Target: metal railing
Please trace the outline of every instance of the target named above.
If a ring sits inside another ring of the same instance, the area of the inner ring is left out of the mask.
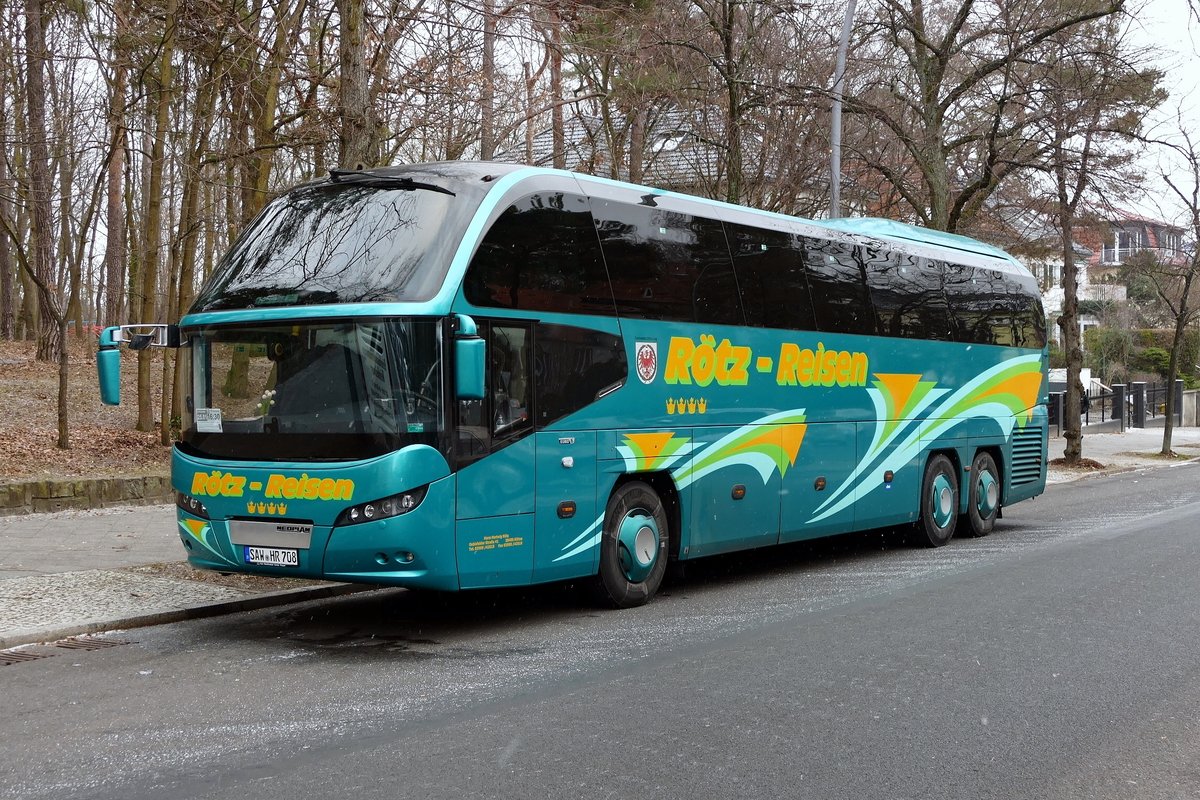
[[[1120,405],[1125,405],[1126,409],[1131,409],[1130,404],[1121,402],[1125,395],[1121,392],[1103,391],[1087,395],[1086,400],[1080,399],[1081,422],[1082,426],[1098,425],[1120,419]],[[1050,426],[1056,429],[1056,435],[1061,437],[1064,424],[1065,392],[1050,392],[1048,410]],[[1131,420],[1128,416],[1122,426],[1122,430],[1130,424]]]
[[[1160,420],[1165,416],[1168,393],[1174,392],[1175,406],[1175,425],[1183,424],[1183,380],[1177,380],[1173,386],[1166,384],[1147,385],[1140,382],[1129,384],[1114,384],[1109,391],[1093,392],[1080,406],[1081,426],[1097,426],[1119,422],[1118,426],[1100,430],[1119,430],[1123,432],[1129,428],[1145,428],[1148,421]],[[1048,405],[1049,424],[1054,436],[1062,436],[1064,425],[1065,391],[1049,392]]]
[[[1087,396],[1082,416],[1084,425],[1099,424],[1116,419],[1119,414],[1119,410],[1115,409],[1117,394],[1110,391],[1103,391]]]
[[[1155,384],[1146,387],[1146,413],[1147,419],[1153,419],[1157,417],[1165,416],[1169,390],[1169,386]]]

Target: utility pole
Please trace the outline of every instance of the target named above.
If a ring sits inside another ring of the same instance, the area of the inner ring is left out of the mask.
[[[848,44],[857,0],[848,0],[836,57],[833,87],[831,145],[831,198],[829,216],[832,220],[841,216],[840,186],[841,182],[841,149],[843,92]]]

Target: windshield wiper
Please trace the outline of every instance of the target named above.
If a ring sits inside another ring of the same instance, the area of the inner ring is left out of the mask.
[[[422,190],[434,191],[452,196],[456,196],[454,192],[434,184],[416,181],[409,177],[397,176],[383,176],[359,171],[332,169],[329,172],[330,180],[335,183],[351,183],[362,184],[379,188],[391,188],[409,191]]]

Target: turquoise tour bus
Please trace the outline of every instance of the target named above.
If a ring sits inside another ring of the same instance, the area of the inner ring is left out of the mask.
[[[175,346],[186,378],[180,439],[172,451],[179,534],[190,563],[206,569],[451,590],[587,579],[612,606],[637,606],[656,594],[669,562],[873,528],[907,526],[920,545],[944,546],[954,534],[985,536],[1006,506],[1044,491],[1047,442],[1045,321],[1035,280],[1012,256],[978,241],[879,219],[811,221],[563,171],[490,163],[455,162],[333,173],[273,199],[235,242],[178,325],[117,326],[103,331],[97,363],[104,402],[118,403],[120,347]]]

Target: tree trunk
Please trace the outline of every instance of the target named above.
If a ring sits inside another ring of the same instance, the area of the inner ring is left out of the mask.
[[[1073,252],[1073,214],[1067,199],[1066,177],[1064,171],[1060,168],[1056,170],[1059,184],[1059,214],[1063,251],[1062,285],[1064,290],[1063,309],[1058,322],[1067,364],[1067,375],[1066,390],[1063,400],[1064,438],[1066,442],[1064,457],[1068,465],[1075,465],[1082,456],[1081,401],[1083,387],[1080,378],[1083,356],[1080,340],[1078,305],[1078,271]]]
[[[495,60],[496,19],[493,0],[482,0],[483,46],[481,80],[481,100],[480,155],[481,160],[489,160],[493,158],[495,147],[494,114],[496,69]]]
[[[123,318],[125,283],[125,219],[122,204],[126,141],[125,123],[127,71],[124,40],[128,25],[128,0],[118,0],[114,6],[115,34],[113,49],[113,79],[108,114],[109,142],[110,149],[107,167],[107,205],[104,271],[105,305],[104,324],[119,325]]]
[[[149,161],[149,174],[144,225],[142,277],[141,319],[144,323],[157,320],[156,311],[157,277],[160,260],[162,216],[163,178],[166,160],[166,139],[168,134],[170,103],[172,94],[173,64],[177,10],[177,0],[168,0],[165,12],[166,27],[162,44],[157,78],[156,109]],[[151,394],[151,351],[147,349],[138,352],[138,414],[137,431],[151,431],[154,425],[154,411]],[[170,422],[162,419],[161,423],[165,428]]]
[[[633,109],[630,127],[629,150],[627,157],[629,168],[629,179],[631,183],[639,184],[643,182],[645,156],[645,138],[647,119],[647,112],[644,106]]]
[[[10,239],[7,233],[0,232],[0,339],[11,340],[15,335],[15,318],[14,297],[16,264],[13,257]],[[16,227],[9,198],[12,190],[8,177],[8,159],[0,158],[0,219],[6,220],[15,231]],[[0,104],[0,132],[8,129],[4,118],[3,104]],[[0,82],[0,94],[4,93],[4,85]]]
[[[197,243],[201,226],[198,208],[203,165],[202,161],[209,144],[209,134],[212,129],[218,81],[215,68],[201,85],[193,112],[187,160],[183,167],[184,177],[183,196],[176,242],[172,250],[172,274],[178,274],[178,284],[168,322],[173,322],[186,312],[193,300]],[[180,371],[180,358],[171,358],[174,367],[169,374],[165,361],[163,380],[164,401],[162,412],[165,418],[172,420],[172,425],[163,425],[162,444],[169,444],[174,421],[182,416],[179,390],[183,377]],[[169,390],[170,402],[165,401]]]
[[[550,55],[552,118],[553,165],[557,169],[566,169],[566,150],[562,99],[563,95],[562,78],[562,54],[561,21],[556,10],[549,8],[550,26]]]
[[[378,154],[374,145],[374,126],[368,100],[364,38],[365,17],[363,0],[336,0],[340,21],[339,59],[340,63],[339,102],[340,129],[339,134],[339,166],[349,169],[360,169],[377,164]],[[281,19],[278,24],[283,28],[286,20]]]
[[[1193,260],[1190,267],[1183,275],[1181,298],[1176,309],[1174,336],[1171,348],[1168,370],[1166,412],[1163,441],[1160,453],[1164,456],[1172,456],[1172,439],[1175,415],[1177,411],[1175,404],[1175,382],[1178,378],[1180,358],[1188,324],[1193,314],[1190,304],[1192,286],[1199,270],[1196,259],[1200,257],[1193,254]]]
[[[51,199],[52,186],[50,177],[45,114],[45,91],[44,72],[48,58],[45,43],[41,0],[25,0],[26,22],[25,34],[27,49],[27,101],[29,149],[29,201],[31,212],[32,265],[38,285],[39,313],[37,359],[41,361],[56,361],[64,345],[60,326],[55,324],[53,263]]]
[[[525,88],[526,117],[525,122],[525,161],[528,165],[533,163],[534,135],[534,93],[535,83],[530,62],[525,61],[523,65]]]

